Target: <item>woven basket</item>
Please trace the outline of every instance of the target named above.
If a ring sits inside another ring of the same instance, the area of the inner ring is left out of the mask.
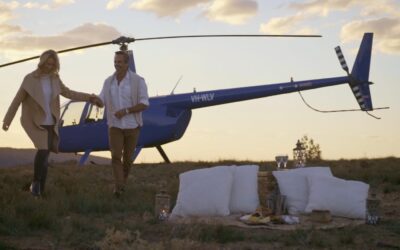
[[[277,186],[277,183],[275,177],[273,176],[271,171],[259,171],[258,174],[258,192],[260,204],[260,207],[256,210],[264,216],[271,214],[271,209],[269,209],[267,203],[267,199],[275,190]]]
[[[312,210],[311,217],[311,221],[314,222],[323,223],[327,223],[331,222],[332,218],[329,210]]]

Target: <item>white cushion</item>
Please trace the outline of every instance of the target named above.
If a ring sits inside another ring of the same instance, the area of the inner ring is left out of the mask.
[[[309,200],[305,210],[306,212],[310,212],[315,209],[330,210],[332,215],[350,218],[364,219],[366,215],[366,200],[368,196],[369,185],[360,181],[352,181],[340,179],[335,177],[317,176],[307,176],[310,191],[309,196]]]
[[[239,213],[253,213],[259,205],[258,186],[258,174],[259,166],[255,165],[243,165],[241,166],[233,166],[234,174],[233,185],[232,185],[230,205],[230,211],[232,214]]]
[[[308,189],[307,176],[321,175],[326,176],[333,176],[329,167],[304,167],[306,168],[291,169],[289,170],[273,171],[273,174],[276,179],[278,183],[281,194],[286,196],[286,206],[288,210],[288,213],[294,215],[298,214],[303,213],[307,205],[309,193]]]
[[[180,181],[179,191],[176,204],[171,214],[172,217],[177,216],[225,216],[230,214],[229,206],[231,194],[231,189],[233,181],[233,171],[232,167],[224,166],[209,168],[199,169],[186,172],[179,175]]]

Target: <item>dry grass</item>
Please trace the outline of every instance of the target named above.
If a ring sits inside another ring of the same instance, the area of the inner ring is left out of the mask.
[[[42,199],[34,199],[27,191],[32,173],[32,166],[23,166],[15,168],[0,169],[0,249],[311,249],[388,249],[395,247],[400,248],[400,159],[395,158],[327,161],[313,164],[331,166],[334,175],[342,178],[361,180],[369,183],[383,201],[383,222],[376,226],[363,225],[349,228],[326,230],[314,230],[285,232],[261,229],[247,229],[221,226],[203,225],[178,225],[159,222],[153,218],[154,197],[162,182],[166,182],[168,191],[172,197],[172,201],[176,200],[179,183],[179,174],[192,169],[220,165],[257,163],[263,169],[272,169],[274,163],[264,162],[237,162],[233,161],[213,162],[185,162],[173,164],[137,164],[132,172],[126,194],[118,200],[112,196],[112,179],[110,167],[105,165],[87,166],[82,168],[69,164],[58,164],[50,169],[46,196]]]

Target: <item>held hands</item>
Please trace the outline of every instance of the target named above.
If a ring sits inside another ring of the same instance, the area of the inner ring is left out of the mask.
[[[104,105],[102,101],[101,98],[100,98],[96,95],[92,94],[89,99],[89,101],[90,103],[95,105],[101,108],[101,107],[105,106]]]

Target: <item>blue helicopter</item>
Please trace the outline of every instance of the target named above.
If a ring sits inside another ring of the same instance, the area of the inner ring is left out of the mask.
[[[143,148],[155,147],[161,155],[165,162],[170,163],[169,159],[162,147],[162,145],[178,140],[183,136],[189,124],[193,109],[201,108],[283,94],[343,84],[348,84],[358,103],[361,111],[367,112],[374,110],[372,103],[369,86],[373,82],[369,82],[369,74],[373,37],[373,33],[365,33],[352,69],[350,72],[339,46],[335,48],[338,57],[342,67],[346,74],[345,76],[299,81],[294,81],[264,85],[196,92],[153,97],[149,99],[150,105],[148,109],[144,111],[143,116],[144,124],[132,159],[135,160]],[[87,102],[69,101],[61,107],[61,116],[59,128],[60,136],[60,143],[59,148],[60,152],[84,152],[79,161],[80,166],[85,163],[90,153],[94,151],[104,151],[109,150],[108,137],[108,130],[106,118],[106,110],[97,107]],[[127,43],[143,40],[195,37],[254,36],[286,36],[284,35],[204,35],[202,36],[185,36],[163,37],[136,39],[124,37],[108,42],[85,46],[59,51],[61,53],[73,50],[110,44],[119,44],[122,50],[128,50],[130,57],[129,68],[136,72],[133,54],[131,50],[127,49]],[[12,64],[33,59],[38,57],[33,57],[11,63]]]

